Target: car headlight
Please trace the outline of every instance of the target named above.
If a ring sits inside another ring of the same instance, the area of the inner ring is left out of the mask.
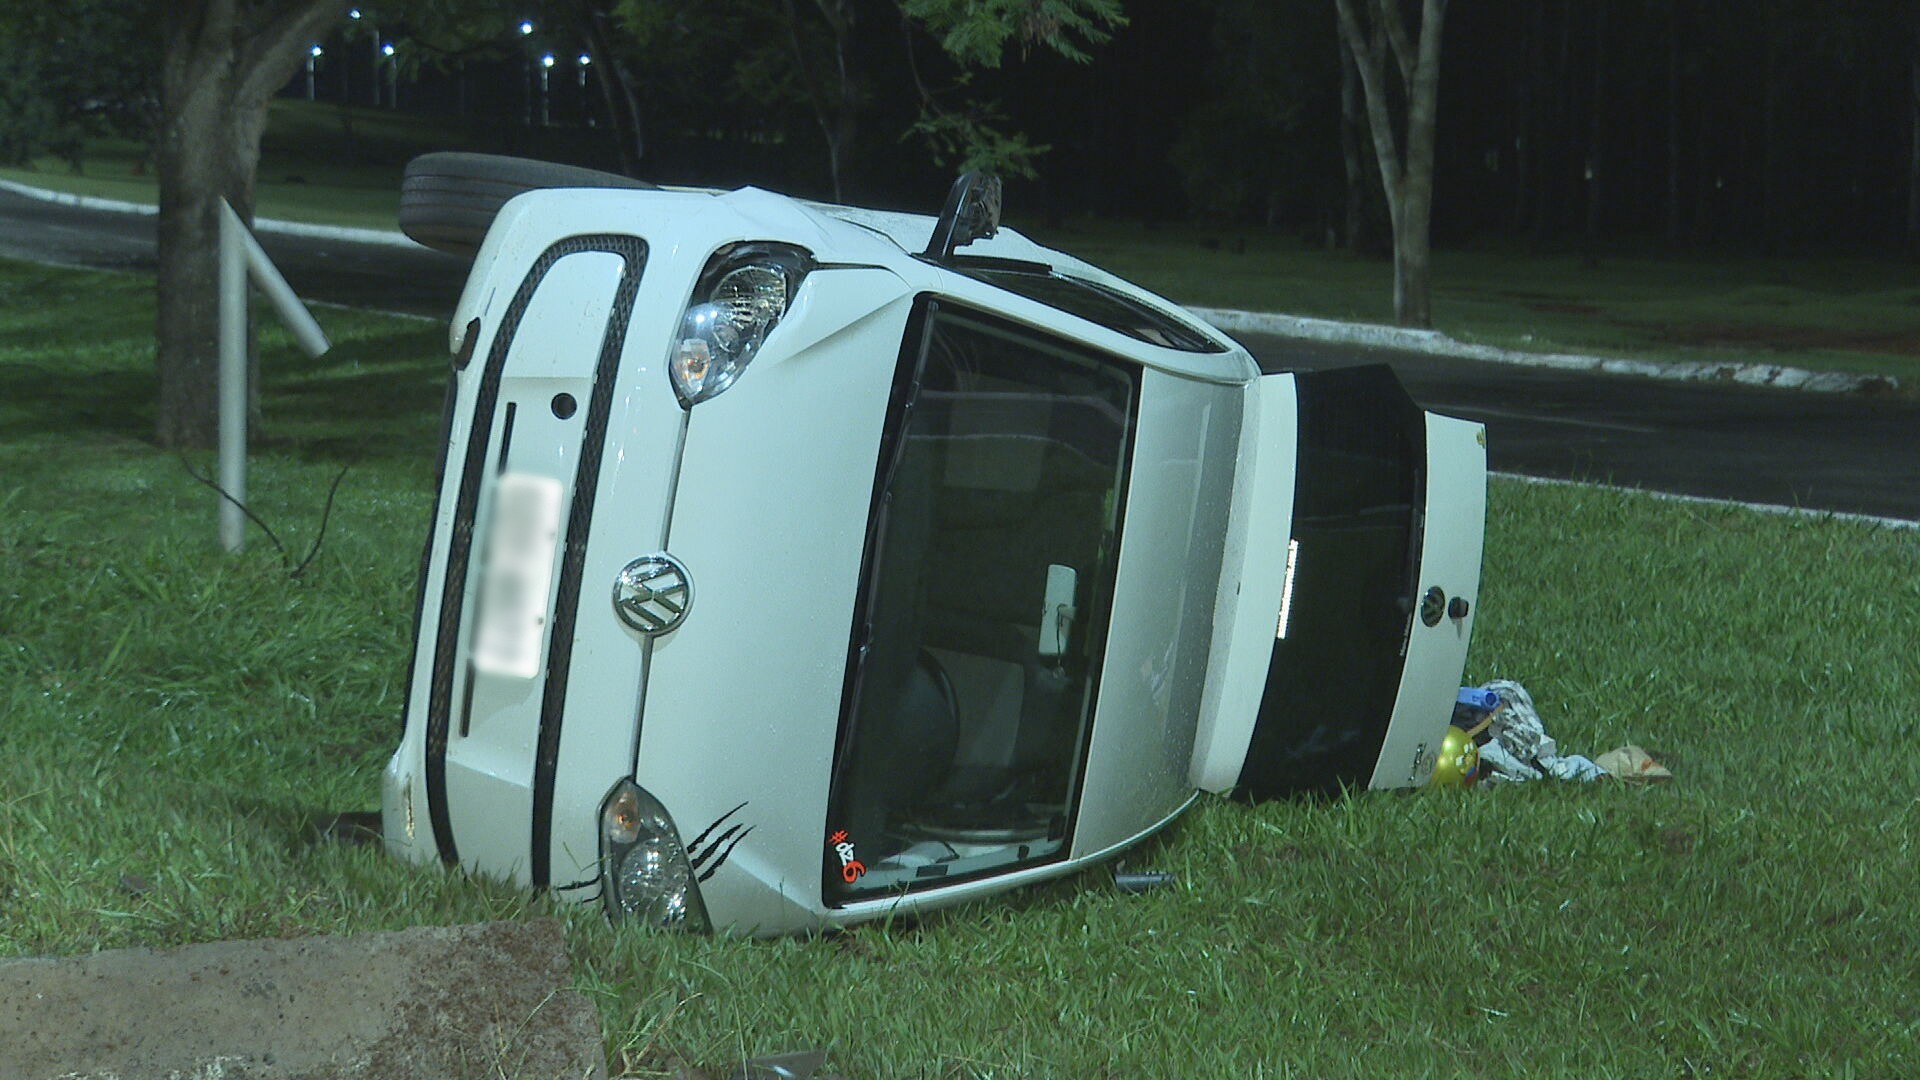
[[[716,254],[702,274],[669,357],[668,370],[681,405],[686,408],[722,393],[740,377],[768,334],[786,312],[812,262],[810,254],[798,248],[767,243],[739,244]]]
[[[630,779],[621,779],[611,791],[601,807],[601,859],[604,901],[612,918],[639,918],[650,926],[706,933],[711,928],[693,871],[669,814],[657,800]]]

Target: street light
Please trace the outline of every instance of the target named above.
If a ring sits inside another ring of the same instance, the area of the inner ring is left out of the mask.
[[[394,58],[395,54],[395,47],[391,42],[382,43],[380,51],[387,65],[388,87],[388,108],[397,108],[397,62]]]
[[[531,56],[526,56],[523,67],[524,74],[523,85],[523,124],[531,127],[533,114],[532,70],[533,68]],[[524,19],[518,23],[518,32],[524,38],[531,36],[535,28],[532,21]]]
[[[596,126],[596,121],[587,97],[586,90],[588,67],[593,62],[589,52],[581,51],[576,59],[579,95],[579,110],[586,126],[591,127]]]
[[[541,92],[541,114],[542,126],[550,126],[550,111],[549,82],[550,72],[556,62],[553,54],[547,53],[541,57],[541,70],[540,74]]]
[[[306,87],[306,96],[309,101],[315,100],[315,72],[318,59],[323,55],[323,48],[317,43],[312,45],[305,63]]]
[[[377,24],[359,7],[349,9],[348,17],[355,22],[364,22],[367,29],[371,52],[371,65],[370,69],[373,103],[377,108],[380,104],[380,74],[379,70],[383,55],[381,37]],[[351,104],[351,96],[345,87],[345,77],[350,72],[351,64],[342,68],[343,80],[343,99]]]

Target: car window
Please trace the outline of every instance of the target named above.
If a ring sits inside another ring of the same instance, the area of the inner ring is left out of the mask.
[[[1054,273],[1037,264],[1030,270],[980,264],[969,264],[962,258],[943,265],[974,278],[1148,343],[1188,352],[1224,352],[1226,347],[1167,315],[1120,292],[1083,280]]]
[[[1063,345],[993,319],[925,302],[926,314],[908,334],[925,345],[903,357],[910,390],[896,401],[876,496],[830,808],[823,882],[829,903],[930,886],[1065,856],[1103,652],[1140,371],[1132,366]]]

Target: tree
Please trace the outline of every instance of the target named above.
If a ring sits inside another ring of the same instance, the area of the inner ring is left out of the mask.
[[[813,7],[826,31],[825,51],[818,42],[807,40],[808,26],[793,0],[782,0],[781,7],[787,40],[791,43],[793,63],[823,134],[827,148],[833,200],[843,200],[843,173],[865,94],[860,79],[849,63],[849,53],[857,17],[853,0],[813,0]],[[830,56],[823,58],[816,54],[830,50]]]
[[[779,117],[799,103],[822,136],[831,198],[844,201],[856,173],[857,145],[876,125],[888,135],[920,136],[940,163],[1025,174],[1040,148],[1002,127],[997,108],[972,96],[972,74],[998,68],[1016,47],[1023,57],[1037,47],[1070,61],[1086,62],[1091,48],[1124,23],[1119,0],[750,0],[664,5],[658,0],[618,0],[617,18],[651,58],[666,48],[717,56],[729,76],[725,90],[735,101],[751,103],[756,118]],[[875,122],[875,110],[905,106],[918,114],[902,123]],[[938,44],[923,57],[914,48],[916,36]],[[880,87],[911,86],[912,96],[885,94]],[[683,8],[700,11],[699,19],[686,19]],[[696,75],[712,87],[710,73]]]
[[[1326,45],[1335,40],[1330,9],[1273,3],[1269,0],[1211,0],[1193,14],[1211,17],[1204,65],[1195,65],[1207,95],[1180,122],[1170,158],[1179,172],[1189,208],[1203,216],[1259,221],[1271,228],[1290,207],[1325,218],[1322,230],[1340,227],[1332,209],[1334,175],[1326,168],[1325,149],[1338,139],[1331,122],[1339,56]]]
[[[150,129],[156,104],[154,89],[157,55],[151,34],[134,9],[117,0],[71,0],[55,7],[38,0],[0,0],[0,164],[27,165],[42,153],[61,157],[76,173],[82,167],[81,145],[91,135],[114,134],[141,137]]]
[[[576,46],[588,56],[612,137],[607,140],[623,173],[638,175],[646,148],[646,126],[632,59],[650,49],[666,57],[673,46],[664,39],[676,15],[664,6],[641,0],[383,0],[378,9],[383,20],[402,27],[413,63],[446,71],[462,71],[469,63],[511,60],[525,65],[530,120],[533,65],[545,49],[571,57]],[[533,28],[529,34],[519,30],[523,23]]]
[[[1441,34],[1447,0],[1423,0],[1418,40],[1410,39],[1398,0],[1335,0],[1342,40],[1353,57],[1360,76],[1376,158],[1386,196],[1393,236],[1395,321],[1402,325],[1431,326],[1430,287],[1430,231]],[[1404,101],[1402,125],[1396,129],[1394,101]]]
[[[957,171],[979,169],[1031,178],[1037,176],[1032,163],[1050,147],[1031,143],[1023,134],[1005,130],[1001,113],[993,103],[970,98],[956,106],[946,101],[971,85],[973,72],[1000,68],[1015,42],[1024,60],[1036,45],[1076,65],[1091,63],[1090,49],[1111,39],[1112,30],[1127,24],[1119,0],[899,0],[901,23],[912,80],[919,96],[920,116],[911,129],[927,143],[937,163]],[[937,88],[924,78],[912,46],[916,26],[931,34],[957,72],[946,88]]]
[[[192,0],[153,8],[164,42],[160,73],[160,119],[154,147],[159,186],[157,364],[160,387],[156,437],[164,447],[213,446],[217,435],[217,255],[220,200],[229,201],[244,220],[251,222],[256,172],[269,99],[298,69],[312,43],[345,14],[350,0]]]

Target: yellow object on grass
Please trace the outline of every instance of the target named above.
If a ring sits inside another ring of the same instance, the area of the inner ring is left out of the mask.
[[[1479,773],[1480,755],[1473,737],[1459,727],[1449,726],[1447,733],[1443,739],[1429,786],[1438,787],[1468,787],[1476,781]]]

